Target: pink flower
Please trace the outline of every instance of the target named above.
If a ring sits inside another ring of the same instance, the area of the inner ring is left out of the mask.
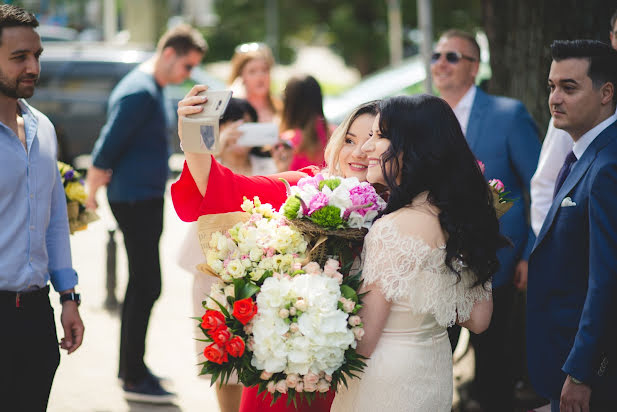
[[[304,392],[315,392],[317,389],[317,387],[315,383],[308,383],[304,382],[303,389]],[[300,383],[296,386],[296,390],[298,390],[298,386],[302,384]]]
[[[328,205],[328,198],[326,194],[321,192],[318,192],[309,202],[309,209],[307,215],[311,215],[316,211]]]
[[[374,188],[369,184],[364,182],[357,186],[353,187],[350,191],[350,199],[352,202],[352,207],[344,212],[348,216],[353,210],[363,216],[370,210],[378,210],[379,207],[377,202],[378,196]]]
[[[302,381],[300,379],[295,386],[295,391],[299,393],[304,391],[304,385]]]
[[[352,328],[352,333],[353,331],[356,340],[359,341],[362,339],[365,333],[363,328],[359,327],[356,327]]]
[[[262,219],[263,217],[262,215],[257,213],[253,213],[248,221],[253,223]]]
[[[348,321],[349,325],[353,327],[357,326],[361,324],[361,319],[359,316],[355,315],[351,316],[350,316]]]
[[[479,160],[477,160],[477,163],[483,175],[485,172],[485,167],[484,163]]]
[[[328,259],[325,264],[324,267],[324,273],[327,275],[331,275],[336,272],[337,272],[340,266],[338,261],[334,259]]]
[[[267,391],[271,393],[274,393],[275,391],[275,382],[273,381],[269,381],[267,385]]]
[[[305,386],[309,384],[311,384],[315,385],[318,383],[319,379],[319,375],[316,374],[312,372],[308,372],[304,377],[304,382]]]
[[[306,177],[299,180],[297,184],[297,187],[301,189],[305,186],[307,185],[312,186],[316,189],[319,189],[319,184],[324,178],[322,174],[318,174],[313,177]]]
[[[491,186],[499,193],[503,192],[505,190],[505,186],[501,180],[497,179],[492,179],[487,183]]]
[[[303,267],[304,271],[308,274],[315,275],[319,275],[322,273],[319,264],[315,262],[309,262],[308,264]]]
[[[281,380],[276,383],[276,388],[275,386],[276,391],[277,391],[283,394],[286,394],[288,388],[285,380]]]
[[[328,391],[330,387],[330,384],[324,379],[320,379],[317,384],[316,390],[320,392],[323,393],[324,393]]]
[[[259,377],[263,380],[269,380],[273,375],[273,374],[264,370]]]
[[[288,388],[295,388],[300,380],[298,374],[294,374],[289,374],[286,378],[285,382],[286,382]]]

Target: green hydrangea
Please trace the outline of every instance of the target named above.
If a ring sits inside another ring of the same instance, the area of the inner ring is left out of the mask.
[[[319,182],[319,188],[320,192],[322,190],[324,186],[328,186],[331,190],[333,190],[340,185],[341,181],[340,179],[335,177],[335,178],[326,179]]]
[[[327,228],[338,228],[343,226],[343,220],[341,217],[341,211],[337,206],[328,205],[312,213],[310,218],[312,221],[320,226]]]
[[[296,196],[288,198],[283,206],[282,210],[285,217],[290,220],[296,219],[301,206],[300,200]]]

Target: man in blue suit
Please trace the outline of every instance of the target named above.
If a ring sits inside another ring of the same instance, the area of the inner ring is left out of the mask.
[[[526,287],[528,258],[535,239],[527,218],[528,203],[524,201],[524,194],[529,192],[530,181],[536,169],[540,148],[537,129],[533,120],[521,102],[513,99],[488,95],[475,86],[475,79],[479,69],[480,49],[473,35],[457,30],[449,30],[442,35],[432,56],[431,74],[435,85],[441,96],[453,109],[470,146],[477,159],[484,163],[486,179],[497,178],[504,183],[512,198],[518,199],[513,206],[500,220],[501,233],[511,240],[514,247],[499,251],[501,270],[493,277],[493,295],[494,305],[493,316],[489,329],[482,334],[471,337],[476,357],[474,396],[480,403],[484,411],[506,412],[512,410],[514,379],[512,365],[507,364],[511,358],[508,348],[511,343],[512,321],[516,288],[522,289]]]
[[[568,155],[557,179],[553,202],[537,238],[529,263],[529,275],[527,333],[528,366],[532,384],[543,395],[551,399],[551,411],[614,411],[617,387],[617,285],[617,117],[615,113],[617,77],[617,52],[603,42],[588,40],[556,41],[550,46],[553,59],[548,80],[550,90],[549,104],[555,127],[568,131],[574,142],[572,152]]]

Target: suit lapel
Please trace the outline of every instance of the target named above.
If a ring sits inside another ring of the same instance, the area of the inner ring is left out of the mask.
[[[586,172],[596,157],[598,152],[611,141],[615,138],[615,133],[617,129],[617,121],[608,127],[599,135],[594,140],[591,144],[585,151],[580,159],[575,162],[570,173],[555,197],[536,240],[534,250],[545,236],[549,229],[563,200],[566,196],[577,184]]]
[[[471,148],[472,152],[476,153],[476,147],[480,139],[481,131],[483,127],[482,123],[483,113],[487,112],[483,109],[488,103],[488,96],[481,90],[477,87],[476,94],[470,113],[466,134],[466,139],[470,148]]]

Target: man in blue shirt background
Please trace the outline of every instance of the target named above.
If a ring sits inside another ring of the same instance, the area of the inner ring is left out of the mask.
[[[199,32],[187,25],[181,25],[167,31],[159,41],[155,56],[126,75],[112,91],[108,104],[108,117],[92,152],[93,166],[88,169],[87,180],[90,191],[87,206],[96,208],[95,193],[100,186],[107,184],[107,197],[113,214],[123,234],[128,260],[129,278],[122,309],[119,367],[119,376],[124,382],[125,399],[163,404],[174,399],[174,395],[161,387],[159,378],[152,374],[144,362],[146,334],[151,310],[161,291],[161,274],[159,256],[159,241],[163,227],[163,201],[168,172],[169,145],[167,120],[165,114],[163,88],[168,84],[181,83],[189,76],[192,68],[200,63],[207,49],[207,44]]]
[[[51,386],[60,358],[53,311],[49,301],[48,280],[61,295],[62,308],[61,321],[64,331],[60,347],[72,353],[82,344],[84,327],[78,311],[79,295],[74,292],[78,277],[72,267],[65,195],[57,165],[57,143],[54,127],[46,116],[28,105],[23,99],[33,95],[40,70],[39,58],[43,50],[39,36],[34,29],[39,23],[33,15],[20,8],[9,5],[0,5],[0,163],[3,169],[0,175],[0,292],[0,310],[2,321],[2,338],[0,342],[0,398],[2,410],[21,411],[42,411],[46,409]]]

